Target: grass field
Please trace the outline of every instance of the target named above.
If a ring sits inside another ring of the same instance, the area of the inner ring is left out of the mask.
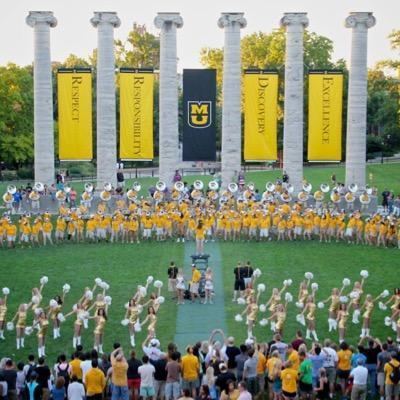
[[[369,164],[367,167],[367,182],[372,185],[377,186],[381,192],[386,187],[396,193],[400,193],[400,163],[388,163],[386,164]],[[304,176],[307,181],[311,182],[314,188],[318,187],[322,183],[330,183],[330,176],[335,172],[338,182],[344,182],[344,178],[345,170],[343,166],[332,165],[331,167],[308,167],[304,168]],[[282,171],[277,169],[276,170],[251,172],[246,173],[246,182],[253,181],[260,190],[264,192],[265,183],[269,181],[273,181],[282,176]],[[137,181],[141,183],[142,187],[141,195],[146,195],[149,187],[157,182],[158,178],[138,178]],[[199,179],[206,183],[213,179],[212,176],[194,175],[183,177],[190,185],[194,180]],[[77,182],[72,185],[77,189],[79,193],[83,191],[84,182]],[[5,193],[8,183],[1,182],[0,185],[0,194]],[[126,187],[131,187],[133,180],[127,180]],[[372,174],[372,181],[369,180],[370,174]],[[18,186],[22,183],[14,183]]]
[[[31,288],[38,285],[41,276],[48,275],[49,281],[45,288],[43,305],[47,305],[51,297],[60,292],[64,283],[71,284],[71,290],[66,299],[64,313],[68,312],[81,295],[85,286],[92,286],[97,276],[110,283],[110,294],[113,299],[105,334],[105,351],[109,350],[113,341],[118,340],[128,349],[128,329],[120,324],[125,312],[124,304],[135,291],[138,284],[144,284],[149,274],[164,281],[163,294],[167,300],[161,307],[157,332],[162,344],[165,345],[174,338],[176,323],[177,306],[168,297],[166,285],[166,270],[170,261],[174,259],[179,266],[183,262],[184,244],[166,243],[119,244],[73,245],[65,244],[53,247],[30,249],[2,250],[0,254],[1,260],[1,274],[0,287],[10,287],[8,318],[12,317],[19,303],[30,301]],[[254,266],[260,268],[263,274],[259,281],[266,284],[267,290],[260,301],[265,302],[273,287],[281,287],[283,280],[291,277],[294,283],[289,290],[296,298],[299,283],[307,270],[312,272],[320,288],[317,295],[318,301],[327,297],[331,287],[340,286],[344,277],[350,278],[352,282],[359,278],[359,270],[368,269],[370,276],[366,283],[365,292],[377,295],[384,289],[392,290],[399,281],[396,277],[399,270],[399,251],[395,249],[379,249],[362,246],[339,244],[322,244],[314,242],[223,243],[219,244],[222,256],[222,265],[223,271],[226,320],[229,333],[241,340],[245,339],[246,327],[234,321],[234,315],[243,310],[242,306],[232,303],[233,269],[238,260],[251,261]],[[64,350],[68,355],[72,350],[72,329],[73,317],[62,325],[62,338],[54,341],[50,329],[46,351],[50,357]],[[0,343],[0,356],[11,355],[19,359],[36,350],[36,338],[33,334],[26,338],[26,349],[15,352],[15,333],[5,331],[6,341]],[[376,308],[373,315],[372,334],[380,336],[393,335],[392,331],[383,325],[384,316],[389,314]],[[284,337],[290,339],[301,325],[295,323],[296,308],[291,303]],[[318,311],[317,328],[320,338],[327,336],[327,308]],[[255,332],[259,340],[269,340],[271,336],[270,328],[257,326]],[[93,321],[84,333],[83,343],[87,348],[93,344]],[[349,337],[353,342],[358,338],[360,327],[349,324]],[[138,334],[138,344],[144,339],[145,331]],[[187,304],[181,307],[191,307]],[[331,335],[335,340],[337,335]]]

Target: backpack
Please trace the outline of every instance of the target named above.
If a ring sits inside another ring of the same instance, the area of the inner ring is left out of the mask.
[[[33,373],[36,367],[36,364],[30,364],[26,375],[26,382],[30,382],[31,378],[32,371]]]
[[[394,365],[390,363],[388,364],[392,367],[392,371],[390,374],[390,379],[394,385],[397,385],[399,383],[400,379],[400,365],[394,366]]]
[[[61,369],[60,366],[57,366],[57,376],[59,377],[63,377],[65,381],[65,385],[63,386],[67,387],[69,383],[70,379],[69,370],[68,372],[69,367],[68,364],[67,367],[65,369]]]

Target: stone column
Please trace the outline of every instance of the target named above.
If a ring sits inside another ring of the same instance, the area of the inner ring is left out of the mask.
[[[352,29],[351,53],[350,64],[348,94],[347,123],[346,152],[346,174],[345,178],[346,186],[354,183],[361,187],[365,187],[366,179],[366,146],[367,100],[367,51],[368,29],[374,26],[376,22],[375,18],[371,12],[353,12],[345,19],[345,26]]]
[[[55,179],[54,164],[54,139],[53,106],[52,73],[51,67],[50,44],[50,27],[56,27],[57,21],[52,12],[42,11],[31,11],[26,18],[26,23],[34,29],[34,174],[36,182],[41,182],[48,185],[53,184]]]
[[[288,174],[290,183],[294,186],[296,193],[302,189],[303,171],[303,91],[304,87],[303,54],[303,44],[304,28],[308,26],[308,19],[306,13],[285,13],[281,21],[281,26],[286,29],[285,75],[284,108],[284,127],[283,150],[283,169]]]
[[[239,173],[241,169],[241,72],[240,29],[246,27],[247,23],[243,13],[222,13],[218,21],[218,26],[224,30],[224,48],[223,71],[223,85],[222,90],[223,98],[222,121],[221,167],[221,171],[222,185],[225,189],[231,182],[236,182]]]
[[[177,64],[177,46],[176,31],[183,26],[183,20],[179,13],[158,13],[154,20],[155,26],[161,30],[160,37],[160,64],[159,87],[159,179],[165,182],[168,187],[172,185],[175,170],[179,168],[180,160],[178,156],[179,152],[179,136],[178,113],[178,87]]]
[[[94,12],[94,16],[90,21],[93,26],[97,27],[98,33],[97,56],[97,80],[96,82],[97,94],[97,187],[101,190],[105,182],[109,182],[116,186],[116,170],[117,152],[116,129],[116,109],[115,86],[115,66],[114,43],[114,28],[120,27],[120,20],[115,12]]]

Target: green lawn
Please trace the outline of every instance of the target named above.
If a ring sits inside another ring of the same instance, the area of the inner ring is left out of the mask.
[[[129,347],[127,329],[120,324],[125,312],[124,305],[139,284],[144,284],[149,274],[164,281],[163,294],[167,299],[161,308],[157,333],[163,345],[174,339],[177,307],[169,298],[166,286],[166,270],[170,261],[174,260],[181,266],[184,253],[184,244],[166,243],[118,244],[97,244],[63,245],[45,248],[4,250],[0,251],[2,271],[1,287],[8,286],[10,290],[8,317],[12,316],[20,302],[28,302],[31,296],[30,289],[38,284],[41,276],[47,275],[50,281],[44,290],[44,304],[47,305],[51,297],[60,292],[64,283],[71,284],[71,291],[68,295],[64,312],[68,311],[81,295],[85,286],[92,286],[96,277],[100,277],[111,285],[109,293],[113,299],[106,328],[105,351],[109,350],[114,340],[119,340],[125,348]],[[345,276],[353,281],[359,278],[359,270],[368,269],[370,276],[366,283],[365,292],[375,295],[398,284],[399,249],[379,249],[362,246],[339,244],[320,244],[316,242],[220,243],[223,263],[226,317],[229,333],[241,340],[245,338],[246,326],[234,321],[234,315],[242,310],[242,306],[232,303],[233,268],[238,260],[251,260],[252,264],[262,270],[263,274],[259,281],[266,284],[267,290],[261,300],[265,302],[273,287],[280,287],[284,279],[292,278],[294,283],[289,290],[296,298],[299,283],[307,270],[314,273],[315,281],[319,283],[318,300],[325,298],[332,287],[339,286]],[[62,351],[72,352],[72,318],[62,325],[62,338],[54,343],[50,329],[46,352],[51,356]],[[11,355],[19,359],[36,350],[36,338],[33,334],[26,339],[26,349],[16,352],[13,332],[6,332],[7,341],[0,343],[0,356]],[[394,333],[383,325],[383,318],[389,314],[376,308],[373,315],[372,334],[383,337]],[[291,304],[284,338],[290,339],[300,326],[295,322],[296,308]],[[320,338],[327,336],[327,308],[318,311],[318,331]],[[269,327],[263,328],[258,326],[255,332],[259,340],[268,340],[272,337]],[[83,344],[90,347],[93,342],[93,321],[84,333]],[[360,332],[360,324],[356,327],[350,323],[349,337],[354,343]],[[143,340],[145,332],[138,334],[138,344]],[[337,340],[336,335],[329,336]]]
[[[372,184],[378,187],[381,192],[386,187],[392,190],[396,193],[400,193],[400,163],[389,163],[385,164],[369,164],[367,167],[367,181]],[[314,188],[318,187],[322,183],[330,183],[330,177],[334,172],[339,182],[344,182],[345,167],[333,165],[330,167],[308,167],[304,168],[304,176],[308,181],[312,183]],[[265,183],[269,181],[273,181],[282,176],[282,171],[277,169],[269,171],[249,172],[246,175],[246,182],[253,181],[260,190],[264,192]],[[139,178],[136,180],[142,184],[142,195],[146,195],[148,187],[155,184],[158,178]],[[194,180],[199,179],[206,183],[213,179],[211,176],[194,175],[183,177],[190,185]],[[72,184],[79,192],[83,191],[84,182],[79,182]],[[6,191],[7,183],[2,182],[0,185],[0,195]],[[127,180],[126,186],[130,187],[134,180]],[[372,174],[372,181],[369,180],[370,174]],[[22,183],[14,183],[18,186]]]

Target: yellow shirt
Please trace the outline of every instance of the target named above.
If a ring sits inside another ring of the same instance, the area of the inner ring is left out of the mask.
[[[256,370],[258,375],[261,375],[265,373],[266,369],[266,358],[263,353],[259,352],[258,353],[258,359],[257,366]]]
[[[112,376],[112,383],[116,386],[127,386],[127,377],[128,363],[125,361],[118,361],[114,359],[111,363],[113,371]]]
[[[390,364],[391,364],[396,367],[400,364],[398,360],[392,359],[390,362],[386,363],[384,367],[385,379],[385,384],[388,385],[393,385],[393,383],[390,377],[391,372],[392,374],[393,368]]]
[[[70,361],[71,372],[71,376],[77,376],[78,379],[82,379],[82,371],[80,365],[81,364],[81,360],[78,358],[76,359],[72,359],[74,360]]]
[[[188,355],[183,356],[181,361],[182,375],[183,379],[188,380],[194,380],[198,378],[199,370],[199,361],[197,357],[191,354],[186,354]]]
[[[351,369],[351,362],[352,352],[349,350],[341,350],[337,352],[338,358],[338,369],[345,371],[347,371]]]
[[[106,381],[105,378],[104,373],[98,368],[92,368],[86,373],[85,377],[85,381],[87,393],[88,397],[89,396],[96,394],[102,394],[105,386]]]
[[[298,370],[300,365],[300,361],[298,353],[296,350],[292,350],[289,356],[288,357],[288,362],[289,360],[292,364],[291,363],[291,368],[297,371]]]
[[[282,390],[289,393],[293,393],[297,391],[297,389],[298,371],[294,369],[290,368],[285,368],[281,373],[282,386]]]
[[[199,270],[195,269],[192,274],[192,279],[190,280],[194,283],[198,283],[200,281],[201,277],[201,272]]]

